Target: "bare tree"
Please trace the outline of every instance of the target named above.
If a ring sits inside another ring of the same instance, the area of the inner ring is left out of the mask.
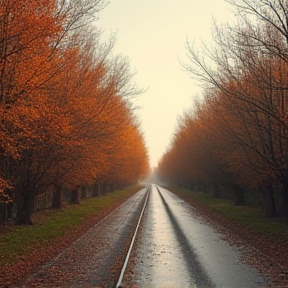
[[[230,113],[237,125],[231,126],[227,124],[222,126],[232,146],[237,145],[247,160],[242,167],[236,163],[230,162],[233,171],[239,176],[237,181],[245,185],[249,185],[241,175],[246,175],[245,170],[254,171],[263,176],[258,178],[257,185],[265,187],[269,185],[280,188],[282,195],[282,214],[287,215],[288,209],[288,202],[287,137],[287,76],[287,33],[288,13],[287,9],[288,1],[234,0],[229,2],[237,10],[238,22],[234,27],[228,24],[220,26],[214,25],[214,48],[209,48],[204,45],[199,53],[193,45],[187,41],[188,63],[183,64],[184,68],[205,87],[208,97],[215,97],[215,93],[209,93],[211,86],[218,91],[217,96],[223,99],[222,103]],[[263,189],[268,192],[272,189]]]

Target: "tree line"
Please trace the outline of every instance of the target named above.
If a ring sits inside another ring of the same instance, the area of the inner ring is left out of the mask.
[[[0,135],[0,202],[17,208],[17,220],[19,224],[31,224],[31,214],[33,210],[35,198],[45,192],[49,186],[55,187],[53,198],[55,207],[61,207],[61,195],[63,187],[70,189],[72,197],[76,203],[79,196],[79,190],[88,186],[96,189],[101,185],[109,185],[114,188],[123,187],[139,180],[148,171],[148,158],[143,135],[130,98],[141,91],[132,83],[133,74],[130,70],[128,61],[122,55],[112,55],[114,36],[104,42],[100,37],[102,32],[94,26],[98,11],[107,5],[101,0],[29,0],[17,1],[9,0],[0,2]]]
[[[259,193],[259,206],[263,208],[267,216],[288,216],[288,56],[288,0],[227,0],[235,14],[236,24],[213,25],[213,43],[208,45],[203,44],[200,48],[187,40],[187,50],[188,60],[182,65],[192,78],[197,79],[203,88],[203,94],[180,119],[169,148],[160,161],[158,169],[164,179],[168,179],[173,183],[183,187],[201,187],[202,190],[211,189],[215,197],[219,197],[224,186],[236,205],[244,205],[248,194]]]

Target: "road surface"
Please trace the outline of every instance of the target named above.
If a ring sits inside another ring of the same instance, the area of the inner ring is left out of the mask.
[[[153,186],[149,198],[141,226],[139,235],[137,237],[135,248],[128,267],[127,272],[124,278],[123,287],[136,287],[165,288],[172,287],[176,288],[205,287],[249,288],[254,287],[270,287],[255,269],[241,262],[241,252],[235,247],[230,246],[226,241],[222,240],[222,235],[216,231],[197,214],[193,208],[176,196],[165,189],[160,187]]]
[[[241,251],[222,240],[223,236],[202,219],[193,208],[176,196],[165,189],[152,185],[151,191],[139,230],[127,271],[124,277],[123,287],[164,288],[217,287],[226,288],[233,288],[270,287],[258,273],[255,269],[241,262]],[[118,280],[121,269],[143,205],[147,190],[146,188],[139,191],[102,221],[96,225],[50,262],[42,266],[34,273],[16,285],[12,288],[51,288],[88,288],[97,287],[114,288]]]

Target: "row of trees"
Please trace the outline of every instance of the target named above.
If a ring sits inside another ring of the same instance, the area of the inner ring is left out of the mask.
[[[197,183],[208,183],[213,186],[214,196],[219,195],[219,186],[226,186],[234,193],[234,203],[240,205],[245,203],[244,194],[244,189],[249,190],[256,189],[262,193],[265,213],[269,216],[279,215],[287,217],[288,213],[288,56],[288,0],[227,0],[236,11],[237,24],[233,26],[225,25],[220,26],[214,25],[214,42],[213,49],[203,45],[200,53],[193,44],[188,43],[187,48],[189,60],[184,66],[187,71],[203,85],[203,101],[199,100],[181,119],[169,149],[162,159],[159,168],[163,176],[181,185],[189,185]]]
[[[140,91],[130,83],[132,75],[127,60],[120,56],[112,56],[113,37],[107,42],[100,41],[101,32],[94,27],[95,16],[99,10],[104,8],[105,4],[102,0],[28,0],[26,1],[0,1],[0,8],[0,150],[0,201],[13,201],[17,206],[19,223],[30,224],[35,197],[52,185],[59,188],[55,190],[61,193],[59,187],[65,187],[75,191],[86,185],[107,184],[124,186],[137,180],[148,171],[147,152],[139,124],[134,114],[130,98]]]

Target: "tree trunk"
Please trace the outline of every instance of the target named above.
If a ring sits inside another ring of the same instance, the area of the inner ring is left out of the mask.
[[[101,186],[101,191],[103,195],[107,195],[108,191],[108,187],[106,182],[105,184],[101,185],[102,187]]]
[[[98,186],[98,190],[99,196],[104,195],[104,193],[103,190],[104,192],[103,185],[104,184],[99,184]]]
[[[62,187],[59,185],[55,185],[53,193],[52,204],[52,209],[58,209],[62,208],[63,204],[63,198]]]
[[[80,204],[80,196],[79,189],[77,188],[73,190],[71,190],[70,194],[71,192],[70,196],[71,196],[70,198],[71,204]]]
[[[13,205],[14,207],[13,202],[9,202],[7,205],[7,217],[8,219],[12,219],[13,217]]]
[[[275,202],[273,193],[273,189],[272,185],[266,185],[261,187],[261,191],[263,196],[265,209],[265,215],[268,217],[273,217],[276,215]]]
[[[245,205],[245,198],[244,189],[240,186],[235,184],[234,186],[233,184],[233,190],[234,202],[234,206],[241,206]]]
[[[118,189],[116,188],[117,186],[117,185],[114,181],[112,184],[111,182],[110,191],[111,192],[113,192]]]
[[[83,186],[80,188],[81,192],[81,199],[83,199],[87,197],[87,187],[85,186]]]
[[[14,210],[14,207],[15,203],[14,205],[15,196],[12,190],[8,189],[10,190],[7,190],[8,195],[9,195],[10,200],[13,200],[7,204],[7,219],[11,219],[15,216],[13,214]]]
[[[281,192],[281,197],[280,210],[279,212],[280,216],[284,217],[288,217],[288,180],[287,182],[285,175],[284,177],[283,175],[281,185],[282,183]]]
[[[284,195],[283,196],[283,215],[286,219],[288,216],[288,194],[287,194],[288,192],[286,188]]]
[[[17,201],[17,217],[16,224],[19,225],[33,225],[32,218],[31,220],[31,215],[34,210],[34,202],[35,198],[32,192],[28,190],[24,190],[19,193]]]
[[[282,199],[281,203],[282,202],[280,207],[281,207],[280,215],[283,217],[287,218],[288,216],[288,197],[287,192],[288,194],[287,187],[284,187],[282,191]]]
[[[5,223],[6,217],[6,205],[5,203],[1,203],[0,201],[0,224]]]
[[[93,189],[92,196],[95,197],[99,197],[101,195],[100,190],[100,185],[96,184],[93,185]]]
[[[107,193],[110,193],[114,191],[114,187],[113,183],[109,183],[108,185],[107,183]]]

